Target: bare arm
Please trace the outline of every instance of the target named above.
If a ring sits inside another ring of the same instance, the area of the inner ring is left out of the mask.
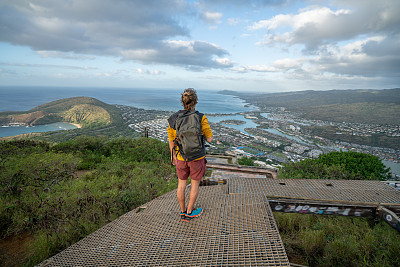
[[[174,142],[173,141],[169,141],[169,145],[171,156],[171,161],[173,165],[176,165],[176,155],[173,150],[174,146]]]

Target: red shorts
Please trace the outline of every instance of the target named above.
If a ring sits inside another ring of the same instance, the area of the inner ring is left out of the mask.
[[[206,169],[206,164],[207,162],[205,158],[202,159],[186,162],[185,161],[177,160],[176,167],[177,175],[180,180],[187,180],[190,174],[191,179],[194,180],[201,180],[204,175],[205,175]]]

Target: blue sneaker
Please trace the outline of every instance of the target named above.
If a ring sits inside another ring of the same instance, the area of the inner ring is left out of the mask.
[[[190,214],[186,214],[186,217],[193,218],[193,217],[197,217],[201,215],[203,211],[201,208],[199,208],[192,210],[192,212]]]
[[[186,221],[186,215],[187,215],[186,211],[184,212],[182,212],[180,213],[181,221]]]

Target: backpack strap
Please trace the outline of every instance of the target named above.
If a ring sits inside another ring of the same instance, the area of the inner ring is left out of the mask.
[[[201,124],[202,119],[204,115],[204,114],[197,111],[196,110],[196,114],[199,116],[200,122]]]
[[[174,146],[172,150],[171,151],[171,165],[174,165],[172,164],[173,162],[173,154],[174,152],[177,158],[178,155],[178,150],[177,150],[174,148],[178,146],[181,151],[182,151],[182,148],[177,141],[177,138],[175,138],[173,142],[174,142]],[[186,159],[185,160],[186,162]]]
[[[176,130],[175,125],[176,120],[178,117],[183,111],[181,110],[177,112],[170,116],[168,119],[169,126],[173,129]]]
[[[196,110],[196,114],[199,116],[200,126],[201,128],[202,117],[203,119],[204,114],[197,111]],[[204,148],[205,145],[205,137],[203,133],[201,131],[202,138],[201,136],[202,140],[202,144]]]
[[[174,141],[174,145],[173,152],[174,150],[177,157],[179,152],[179,151],[183,152],[183,148],[181,144],[180,145],[178,141],[177,143],[177,138],[175,138]],[[187,160],[187,158],[185,154],[184,153],[180,153],[182,157],[186,162]],[[178,150],[174,149],[177,147],[180,149]]]
[[[176,131],[176,127],[175,124],[176,120],[180,114],[181,114],[186,110],[178,110],[180,111],[176,112],[168,118],[168,122],[170,127],[174,130]],[[173,139],[174,145],[174,146],[172,150],[171,151],[171,164],[172,166],[173,154],[174,152],[177,158],[178,155],[178,150],[176,150],[177,145],[179,147],[177,140],[177,137],[175,137],[174,141]]]

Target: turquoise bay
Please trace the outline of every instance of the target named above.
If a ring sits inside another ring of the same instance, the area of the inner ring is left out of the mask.
[[[46,125],[40,125],[31,127],[23,126],[1,126],[0,129],[0,137],[4,137],[13,136],[21,134],[31,133],[46,132],[64,130],[68,130],[77,128],[77,126],[68,123],[64,123],[60,122],[59,123],[55,123]]]

